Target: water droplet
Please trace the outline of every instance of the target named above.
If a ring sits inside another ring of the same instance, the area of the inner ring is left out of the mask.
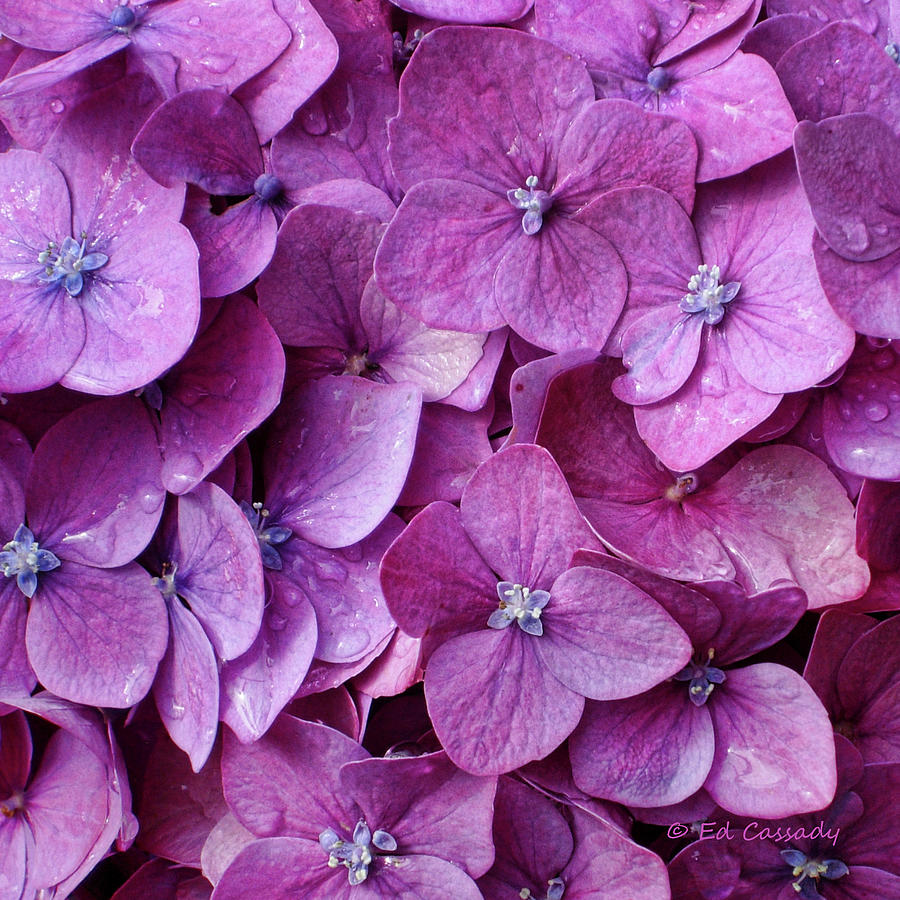
[[[845,402],[841,402],[839,405],[839,413],[841,418],[845,421],[850,421],[852,417],[852,412],[850,406]]]
[[[891,402],[900,402],[900,391],[893,390],[889,393],[888,397]]]
[[[821,87],[825,84],[824,78],[820,77],[822,76],[817,76],[815,79],[816,84]]]
[[[864,412],[866,418],[873,423],[881,422],[888,417],[890,411],[887,405],[879,401],[872,401],[865,407]]]
[[[287,623],[287,619],[282,614],[274,613],[269,616],[268,625],[272,631],[280,631],[284,629]]]
[[[162,503],[163,497],[156,489],[148,488],[139,494],[138,503],[142,510],[146,513],[151,514],[156,513]]]
[[[853,253],[860,253],[866,250],[870,244],[870,237],[867,229],[863,221],[850,224],[846,224],[842,226],[844,232],[848,250]]]
[[[63,113],[66,107],[62,100],[58,98],[55,98],[49,102],[49,108],[53,113],[58,115]]]
[[[189,25],[193,27],[198,27],[201,23],[201,17],[194,15],[187,20]]]
[[[809,15],[814,18],[823,23],[828,22],[829,18],[827,14],[822,10],[816,6],[812,6],[809,10]]]
[[[179,720],[183,718],[185,714],[185,707],[177,703],[173,702],[169,710],[169,717],[172,719]]]
[[[223,74],[233,68],[236,62],[236,57],[229,54],[209,54],[200,60],[201,64],[212,73],[217,74]]]

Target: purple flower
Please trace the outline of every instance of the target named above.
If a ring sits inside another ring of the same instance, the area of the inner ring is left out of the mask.
[[[1,156],[5,197],[0,213],[0,389],[25,392],[61,381],[68,387],[96,394],[114,394],[140,387],[170,367],[184,354],[195,332],[200,311],[194,242],[178,220],[182,206],[182,192],[163,190],[141,171],[127,149],[138,126],[159,98],[145,79],[128,79],[95,96],[69,114],[41,155],[17,149]]]
[[[631,188],[609,193],[594,204],[629,273],[629,296],[611,343],[629,370],[612,388],[619,398],[636,405],[635,420],[641,436],[668,467],[685,470],[701,465],[771,414],[782,394],[810,387],[833,373],[852,353],[853,332],[836,317],[822,292],[809,251],[813,224],[791,160],[783,156],[743,175],[700,189],[692,221],[674,199],[653,188]],[[662,231],[669,237],[661,248],[656,236]]]
[[[401,80],[400,113],[390,124],[392,165],[406,195],[386,233],[376,258],[376,278],[384,293],[406,311],[433,327],[479,332],[494,329],[507,322],[526,339],[548,349],[601,348],[619,315],[625,284],[619,259],[600,233],[603,224],[583,208],[600,193],[620,185],[651,184],[674,192],[686,209],[692,204],[695,146],[687,129],[670,119],[643,112],[624,102],[594,103],[591,82],[581,63],[550,44],[512,30],[447,26],[424,37]]]
[[[247,196],[243,201],[229,207],[219,216],[209,210],[209,198],[188,199],[187,223],[198,245],[201,292],[204,297],[221,297],[238,290],[258,276],[272,258],[278,224],[288,208],[282,179],[264,161],[256,131],[247,112],[236,100],[213,89],[182,92],[161,105],[152,113],[134,139],[133,152],[139,163],[159,184],[170,188],[185,180],[211,195]]]
[[[548,393],[537,438],[556,458],[588,520],[607,545],[619,554],[667,577],[686,581],[737,580],[750,594],[766,590],[784,578],[803,587],[812,609],[861,597],[869,582],[868,568],[856,553],[852,508],[844,489],[824,464],[807,451],[786,444],[757,448],[738,460],[733,451],[691,472],[668,471],[641,440],[628,407],[615,399],[609,388],[619,367],[613,360],[585,366],[557,376]]]
[[[223,782],[226,799],[240,822],[261,840],[248,844],[236,857],[218,883],[213,896],[218,900],[245,897],[248,890],[262,891],[274,900],[298,896],[325,898],[436,896],[443,890],[455,897],[476,900],[480,895],[471,878],[485,873],[494,858],[490,830],[496,780],[471,776],[455,768],[442,753],[407,758],[373,759],[356,743],[330,728],[282,716],[263,739],[247,747],[227,738],[223,759]]]
[[[690,655],[685,636],[669,617],[641,591],[616,578],[583,567],[565,570],[576,548],[596,545],[550,455],[533,446],[518,444],[491,458],[476,471],[464,490],[459,510],[440,501],[423,509],[386,553],[381,566],[382,586],[392,615],[407,634],[423,638],[426,701],[438,737],[450,756],[460,767],[478,774],[505,772],[550,753],[572,731],[581,715],[585,697],[627,697],[678,671]]]
[[[275,60],[291,39],[290,29],[272,8],[272,0],[181,0],[158,2],[143,0],[78,0],[62,8],[52,0],[34,0],[26,10],[10,0],[0,0],[0,30],[22,45],[64,54],[6,80],[0,91],[0,96],[9,97],[53,84],[125,48],[134,67],[151,75],[167,97],[192,88],[214,87],[229,93]],[[238,15],[243,25],[240,34],[227,26]]]
[[[776,821],[729,819],[732,840],[702,840],[689,845],[669,864],[674,897],[680,900],[695,900],[726,896],[732,900],[779,900],[797,896],[806,900],[880,900],[897,895],[900,890],[900,867],[897,862],[896,841],[898,814],[894,800],[900,787],[900,764],[864,765],[851,746],[838,738],[838,788],[834,803],[819,811]]]
[[[699,147],[698,180],[703,182],[736,174],[788,148],[795,120],[773,69],[762,59],[735,49],[756,18],[761,3],[748,1],[673,5],[663,1],[593,3],[588,0],[576,0],[563,4],[538,0],[535,6],[537,33],[584,59],[600,98],[625,98],[645,108],[681,118],[692,128]]]
[[[529,787],[508,777],[501,777],[498,782],[493,825],[496,860],[490,871],[477,881],[485,900],[557,900],[598,896],[610,890],[647,900],[667,900],[669,893],[662,861],[651,852],[633,843],[612,827],[580,812],[570,812],[569,819],[548,798]]]
[[[799,675],[782,666],[766,662],[731,670],[731,665],[776,642],[794,626],[805,609],[806,597],[795,587],[781,587],[750,597],[734,584],[711,581],[692,590],[606,556],[579,554],[575,561],[590,563],[628,578],[660,603],[690,635],[694,653],[689,663],[670,680],[637,697],[587,705],[584,716],[569,741],[574,783],[591,794],[642,808],[682,802],[703,787],[721,807],[743,815],[784,815],[818,809],[833,798],[835,786],[834,752],[831,727],[821,703]]]
[[[132,398],[115,398],[78,409],[47,432],[33,455],[24,489],[9,469],[0,469],[5,482],[0,490],[10,502],[0,512],[3,550],[0,554],[0,606],[3,610],[4,645],[24,630],[29,664],[40,682],[55,693],[77,702],[128,708],[147,694],[165,647],[167,631],[162,600],[145,571],[132,560],[146,546],[159,520],[163,494],[159,481],[159,459],[154,428],[141,404]],[[18,679],[28,683],[28,674],[20,669]]]

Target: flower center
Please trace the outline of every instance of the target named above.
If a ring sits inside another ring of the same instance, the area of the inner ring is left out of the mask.
[[[683,669],[674,675],[673,679],[680,682],[689,682],[689,697],[692,703],[698,707],[703,706],[709,698],[715,686],[724,683],[726,679],[725,671],[710,665],[716,651],[710,648],[704,661],[701,657],[697,657],[686,665]]]
[[[495,629],[504,629],[516,620],[521,629],[528,634],[539,636],[543,634],[541,615],[543,609],[550,600],[549,592],[542,590],[531,591],[528,587],[508,582],[499,582],[497,588],[500,603],[499,608],[492,613],[488,620],[488,626]]]
[[[283,182],[276,176],[268,173],[264,173],[256,178],[254,185],[254,191],[259,198],[265,202],[271,202],[277,199],[283,193]]]
[[[361,818],[355,826],[351,841],[342,840],[334,829],[328,828],[319,834],[319,843],[323,850],[328,853],[328,866],[333,869],[343,865],[348,869],[348,880],[351,887],[360,884],[366,880],[369,868],[375,857],[375,851],[379,850],[388,853],[396,851],[398,846],[397,841],[387,831],[377,830],[372,833],[365,821]]]
[[[105,254],[97,252],[85,253],[87,246],[86,233],[82,231],[80,243],[71,237],[66,237],[60,245],[50,241],[46,250],[39,252],[38,261],[45,269],[38,277],[40,281],[50,284],[57,284],[62,281],[65,289],[70,296],[77,296],[84,287],[84,273],[97,270],[106,264],[110,258]]]
[[[548,888],[544,900],[561,900],[565,890],[565,885],[561,877],[554,877],[548,881]],[[523,900],[539,900],[528,888],[524,888],[519,891],[519,897]]]
[[[683,474],[677,477],[674,484],[670,485],[664,492],[665,498],[673,502],[680,502],[687,495],[692,493],[697,490],[698,484],[697,476],[693,472]]]
[[[792,874],[797,880],[792,882],[792,886],[799,896],[807,900],[821,897],[818,891],[819,879],[835,880],[849,873],[849,867],[840,860],[832,859],[821,860],[809,858],[801,851],[792,848],[781,851],[781,855],[787,864],[792,867]]]
[[[0,815],[10,819],[14,817],[17,812],[24,809],[24,794],[20,791],[16,791],[10,797],[0,804]]]
[[[661,67],[655,67],[649,71],[647,78],[647,83],[651,90],[658,94],[666,90],[669,86],[671,82],[669,74],[665,68]]]
[[[697,273],[691,277],[688,283],[689,292],[679,301],[679,307],[683,312],[691,314],[702,313],[707,324],[714,325],[721,321],[725,313],[724,305],[732,301],[736,296],[741,286],[740,282],[719,283],[721,269],[716,265],[709,267],[702,263],[698,268]]]
[[[552,207],[552,199],[546,191],[538,189],[538,179],[536,175],[531,175],[525,180],[526,188],[519,188],[507,191],[508,199],[514,208],[524,210],[522,225],[524,232],[529,235],[534,235],[539,231],[542,225],[542,216]]]
[[[275,546],[285,543],[293,534],[290,529],[280,526],[266,526],[266,521],[270,514],[260,501],[250,504],[245,501],[240,501],[240,508],[250,522],[257,537],[264,567],[274,570],[281,570],[283,565],[281,556]]]
[[[177,568],[177,563],[167,562],[163,562],[162,567],[161,576],[152,578],[152,582],[160,591],[165,598],[169,599],[177,595],[177,589],[175,579]]]
[[[133,10],[126,5],[122,4],[114,9],[110,16],[109,22],[115,32],[125,34],[130,33],[134,26],[136,20],[136,16]]]
[[[7,577],[15,576],[18,588],[27,598],[32,598],[37,588],[37,573],[50,571],[60,566],[61,562],[51,551],[40,548],[31,531],[22,523],[17,529],[11,541],[5,544],[0,554],[0,571]]]

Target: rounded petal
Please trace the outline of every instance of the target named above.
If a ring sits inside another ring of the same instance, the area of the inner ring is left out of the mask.
[[[144,697],[149,690],[166,646],[167,624],[162,597],[144,570],[134,563],[115,569],[97,569],[66,561],[51,577],[44,577],[32,602],[26,632],[29,659],[40,682],[53,693],[77,703],[118,708],[130,707]]]
[[[831,724],[824,708],[812,690],[797,673],[776,664],[762,663],[741,669],[728,671],[725,684],[715,690],[709,706],[716,735],[716,753],[705,788],[719,805],[739,815],[774,818],[822,809],[832,800],[837,785]]]

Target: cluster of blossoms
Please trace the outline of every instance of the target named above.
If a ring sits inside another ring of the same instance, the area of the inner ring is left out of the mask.
[[[35,0],[0,0],[0,900],[442,900],[888,900],[900,897],[900,414],[900,4],[891,0]]]

